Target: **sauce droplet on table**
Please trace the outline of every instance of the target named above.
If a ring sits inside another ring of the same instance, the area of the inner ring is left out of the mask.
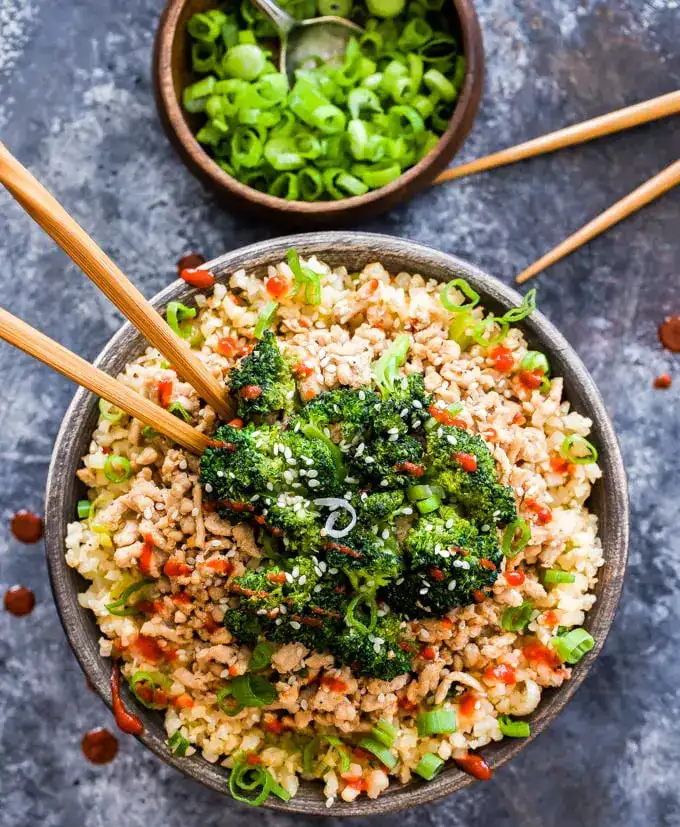
[[[118,750],[118,740],[108,729],[99,727],[86,732],[81,741],[82,750],[87,760],[96,765],[102,765],[110,762],[116,757]]]
[[[680,352],[680,315],[676,315],[667,317],[660,326],[658,331],[659,339],[663,347],[672,352]]]
[[[26,543],[36,543],[43,537],[44,529],[43,519],[38,515],[32,512],[24,510],[19,510],[12,518],[10,526],[12,533],[17,540]]]
[[[20,585],[14,585],[4,594],[4,606],[7,611],[16,616],[24,616],[31,613],[35,605],[36,601],[34,593],[28,588]]]

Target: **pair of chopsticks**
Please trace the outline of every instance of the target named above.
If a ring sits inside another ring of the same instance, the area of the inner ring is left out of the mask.
[[[187,345],[167,324],[141,293],[44,187],[0,144],[0,181],[22,207],[119,309],[123,314],[163,355],[174,367],[221,416],[228,419],[234,416],[233,408],[218,381]],[[0,307],[0,338],[27,353],[193,452],[200,453],[212,442],[207,436],[97,368]]]
[[[680,94],[679,90],[557,131],[446,171],[435,179],[436,184],[510,164],[621,131],[680,112]],[[516,277],[517,283],[523,283],[672,188],[680,183],[680,159],[653,177],[570,236],[550,252],[543,256]]]

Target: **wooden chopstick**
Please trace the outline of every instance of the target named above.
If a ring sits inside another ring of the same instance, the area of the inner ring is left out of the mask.
[[[60,344],[41,333],[22,320],[0,308],[0,338],[42,362],[78,384],[86,388],[194,453],[201,454],[211,443],[210,438],[117,380],[98,369]]]
[[[516,283],[523,283],[628,216],[680,183],[680,159],[646,182],[591,221],[525,270],[516,277]]]
[[[438,184],[505,165],[577,144],[582,143],[674,114],[680,113],[680,90],[642,102],[548,134],[448,170],[438,176],[433,183]]]
[[[186,344],[171,329],[141,293],[83,229],[39,182],[0,142],[0,181],[27,212],[106,295],[130,321],[172,364],[180,375],[224,418],[231,418],[234,414],[233,406],[218,381]]]

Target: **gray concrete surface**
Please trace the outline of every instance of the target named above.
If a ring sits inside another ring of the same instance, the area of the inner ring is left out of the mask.
[[[680,535],[678,531],[680,358],[661,352],[655,329],[666,314],[680,312],[680,188],[552,269],[538,281],[540,306],[568,336],[596,378],[616,424],[630,475],[634,533],[627,585],[620,613],[602,657],[572,704],[546,734],[494,777],[434,806],[372,823],[461,827],[642,827],[680,825],[680,699],[679,695]],[[0,137],[61,199],[149,296],[174,278],[176,258],[189,249],[210,256],[281,231],[222,211],[181,166],[158,126],[149,85],[150,50],[161,0],[0,0]],[[17,581],[34,588],[39,602],[33,615],[19,620],[0,611],[0,824],[4,827],[171,827],[241,824],[298,825],[306,820],[246,810],[168,770],[132,738],[122,736],[119,757],[107,767],[92,767],[81,756],[80,737],[91,726],[112,725],[108,711],[89,691],[64,638],[51,598],[41,546],[21,546],[9,536],[8,519],[18,507],[40,510],[52,442],[74,387],[3,344],[0,348],[0,593]],[[680,3],[676,0],[481,0],[477,3],[486,40],[488,74],[482,111],[461,157],[466,160],[555,128],[680,87]],[[680,155],[680,121],[677,117],[623,135],[429,191],[364,229],[403,235],[470,259],[506,280],[604,208]],[[5,306],[84,356],[92,359],[121,321],[115,311],[6,195],[0,192],[0,293]],[[663,370],[675,375],[676,385],[668,392],[652,390],[652,379]]]

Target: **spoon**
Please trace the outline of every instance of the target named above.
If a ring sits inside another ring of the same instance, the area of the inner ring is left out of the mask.
[[[295,70],[311,58],[318,57],[327,62],[344,54],[345,48],[350,37],[363,31],[360,26],[341,17],[329,15],[306,20],[297,20],[272,0],[252,0],[253,4],[273,22],[281,42],[279,68],[293,83]]]

